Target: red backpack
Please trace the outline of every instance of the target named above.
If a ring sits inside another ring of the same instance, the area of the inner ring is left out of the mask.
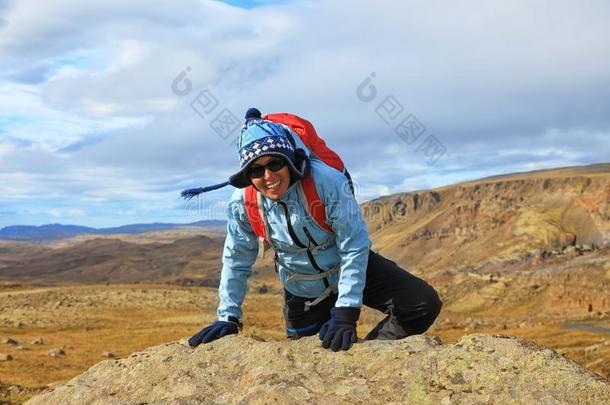
[[[284,124],[291,128],[311,151],[311,156],[318,158],[328,165],[344,173],[348,180],[353,193],[351,179],[340,157],[326,145],[324,140],[320,138],[312,124],[307,120],[293,114],[283,113],[277,113],[264,115],[263,119],[277,123]],[[253,230],[261,242],[269,244],[267,224],[263,211],[262,196],[253,186],[247,186],[244,192],[246,213]],[[317,192],[312,175],[311,174],[301,181],[302,190],[299,194],[302,203],[310,217],[323,229],[328,232],[333,232],[326,222],[325,206],[321,201]],[[261,248],[258,253],[262,253]]]

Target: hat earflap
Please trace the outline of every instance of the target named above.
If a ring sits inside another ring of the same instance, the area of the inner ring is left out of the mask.
[[[295,158],[294,162],[295,166],[300,173],[301,179],[305,179],[310,175],[311,171],[311,163],[309,157],[305,151],[298,147],[295,151]]]

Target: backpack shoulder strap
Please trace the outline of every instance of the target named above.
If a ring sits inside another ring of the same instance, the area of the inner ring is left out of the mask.
[[[324,204],[320,199],[315,186],[311,173],[309,176],[299,182],[298,190],[299,196],[307,214],[324,230],[330,233],[334,232],[333,231],[326,221],[326,212]]]
[[[259,240],[259,256],[264,257],[265,246],[270,246],[268,239],[269,232],[268,231],[268,224],[264,212],[264,207],[261,194],[252,186],[249,186],[244,189],[244,202],[247,216],[253,230]]]

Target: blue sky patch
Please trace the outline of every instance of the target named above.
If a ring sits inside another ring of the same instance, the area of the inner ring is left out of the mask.
[[[263,6],[289,3],[291,0],[218,0],[218,1],[234,6],[246,9],[250,9]]]

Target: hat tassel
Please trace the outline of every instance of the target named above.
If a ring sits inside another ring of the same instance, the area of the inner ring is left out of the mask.
[[[228,181],[210,186],[190,189],[184,190],[181,193],[181,197],[187,200],[189,200],[194,197],[202,193],[203,193],[215,190],[226,186],[230,184]]]

